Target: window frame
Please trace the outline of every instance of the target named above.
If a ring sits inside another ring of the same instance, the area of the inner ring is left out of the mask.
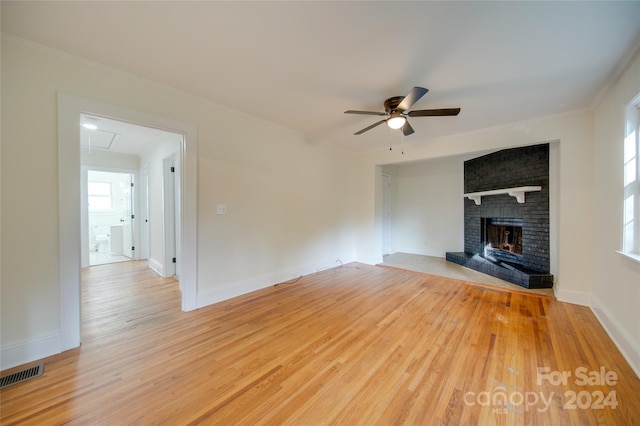
[[[94,180],[89,180],[87,188],[88,210],[89,212],[98,213],[110,212],[113,211],[114,202],[113,195],[113,182],[108,181]],[[93,198],[103,198],[109,200],[109,208],[92,208],[90,200]],[[91,184],[94,183],[103,184],[109,187],[109,194],[99,194],[91,192]]]
[[[625,109],[624,131],[623,136],[622,179],[621,232],[620,249],[619,253],[640,263],[640,92],[627,105]],[[632,205],[627,205],[630,197]],[[628,153],[631,148],[632,152]]]

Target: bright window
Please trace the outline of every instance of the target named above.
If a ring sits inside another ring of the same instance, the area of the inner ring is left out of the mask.
[[[112,186],[110,182],[88,181],[88,196],[89,210],[94,211],[103,211],[112,209]]]
[[[623,179],[624,184],[623,207],[623,227],[622,250],[625,254],[640,255],[640,163],[639,159],[640,149],[640,141],[639,134],[640,132],[639,121],[640,94],[630,103],[626,110],[626,120],[624,146],[623,169],[624,176]]]

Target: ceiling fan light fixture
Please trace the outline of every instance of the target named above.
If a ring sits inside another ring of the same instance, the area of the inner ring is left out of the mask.
[[[393,113],[390,118],[386,120],[386,122],[389,128],[394,129],[399,129],[403,127],[407,120],[404,116],[398,113]]]

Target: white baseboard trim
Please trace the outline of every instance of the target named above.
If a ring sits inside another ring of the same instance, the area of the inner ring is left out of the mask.
[[[292,281],[302,276],[320,272],[339,267],[339,263],[334,264],[333,261],[320,262],[316,265],[308,265],[254,277],[227,284],[204,292],[197,295],[197,308],[201,308],[210,305],[226,300],[281,283]],[[341,260],[346,265],[354,260]]]
[[[245,294],[273,285],[277,282],[263,279],[256,279],[255,281],[249,280],[237,282],[206,291],[197,295],[196,305],[196,309],[207,306]]]
[[[197,308],[199,308],[213,304],[255,291],[280,283],[295,279],[308,273],[303,271],[297,272],[292,271],[268,274],[230,283],[205,292],[197,294]]]
[[[197,308],[201,308],[210,305],[239,296],[287,281],[294,280],[300,276],[306,274],[302,273],[290,273],[280,272],[256,277],[227,284],[205,292],[197,294]]]
[[[615,318],[604,306],[597,297],[589,293],[564,290],[560,290],[556,292],[557,300],[589,307],[623,356],[627,361],[638,377],[640,377],[640,345],[632,339]]]
[[[605,307],[596,296],[593,296],[591,309],[596,317],[622,354],[636,374],[640,379],[640,342],[635,342],[632,338],[623,328],[611,313]]]
[[[163,269],[163,264],[154,259],[150,258],[148,260],[148,266],[157,273],[161,276],[164,277],[163,273],[164,267]]]
[[[26,341],[7,345],[0,350],[0,369],[5,370],[11,368],[44,358],[61,352],[61,335],[57,333],[50,335],[40,337]]]
[[[590,293],[581,292],[569,290],[564,290],[560,289],[554,292],[558,301],[564,302],[590,307],[591,305],[592,297]]]

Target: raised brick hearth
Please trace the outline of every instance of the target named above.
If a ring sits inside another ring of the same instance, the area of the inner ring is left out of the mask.
[[[553,286],[553,277],[550,273],[549,210],[549,144],[503,150],[464,162],[464,194],[520,187],[539,187],[540,189],[525,193],[523,204],[508,193],[482,196],[479,205],[473,199],[464,199],[464,253],[446,253],[447,260],[522,286],[526,288],[549,288]]]

